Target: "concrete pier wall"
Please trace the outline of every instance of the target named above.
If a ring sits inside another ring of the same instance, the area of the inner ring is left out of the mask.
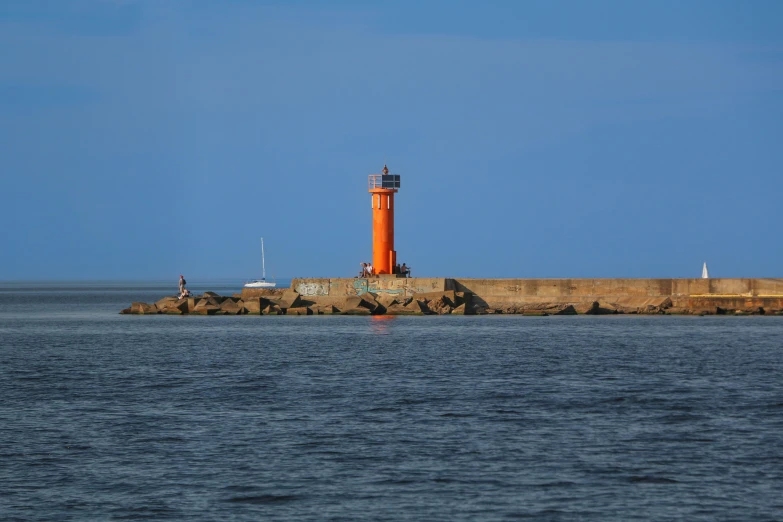
[[[360,296],[367,293],[378,294],[385,294],[404,297],[413,297],[415,294],[446,290],[447,279],[443,278],[382,278],[344,278],[322,279],[292,279],[291,288],[304,297],[339,297]]]
[[[571,306],[581,314],[598,309],[634,313],[655,313],[667,310],[695,313],[703,312],[718,313],[722,310],[783,310],[783,279],[723,278],[707,279],[492,279],[454,278],[381,278],[360,279],[293,279],[292,289],[303,297],[324,298],[342,298],[367,294],[408,298],[435,292],[454,291],[468,295],[472,309],[481,312],[519,313],[560,309]]]
[[[783,279],[754,279],[750,278],[734,279],[598,279],[483,279],[461,278],[371,278],[364,279],[350,278],[315,279],[298,278],[293,280],[291,288],[303,296],[352,296],[367,293],[395,294],[411,297],[418,293],[452,290],[490,297],[529,297],[578,299],[585,298],[599,298],[603,296],[630,297],[649,297],[668,296],[673,297],[702,296],[783,297]]]

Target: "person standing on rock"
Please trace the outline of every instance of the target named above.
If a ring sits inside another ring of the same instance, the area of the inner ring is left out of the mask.
[[[186,280],[185,280],[183,275],[180,275],[179,286],[179,294],[180,298],[185,292]]]

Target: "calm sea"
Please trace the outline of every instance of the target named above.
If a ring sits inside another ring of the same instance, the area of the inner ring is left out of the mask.
[[[117,312],[138,300],[152,302],[177,290],[175,284],[0,283],[0,520],[511,520],[783,520],[783,317],[530,317],[508,316],[454,317],[121,316]],[[230,295],[237,288],[190,286]]]

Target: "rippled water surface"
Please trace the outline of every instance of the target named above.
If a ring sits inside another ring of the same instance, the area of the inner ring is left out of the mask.
[[[152,302],[173,290],[152,285],[0,284],[0,520],[151,519],[155,520],[296,519],[329,520],[501,520],[525,518],[548,520],[783,520],[783,317],[530,317],[508,316],[452,317],[121,316],[116,313],[136,300]]]

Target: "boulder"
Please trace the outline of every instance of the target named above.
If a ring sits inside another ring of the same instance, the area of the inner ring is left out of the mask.
[[[223,300],[222,298],[211,296],[205,296],[207,297],[197,298],[196,301],[196,308],[200,305],[203,306],[207,304],[214,306],[219,307]]]
[[[286,310],[290,308],[300,307],[305,305],[300,298],[298,293],[291,291],[287,291],[283,294],[273,295],[258,298],[260,299],[262,309],[268,306],[274,306],[279,308],[282,310]]]
[[[467,308],[465,303],[463,303],[458,306],[451,311],[452,316],[453,315],[464,315],[466,314],[466,310]]]
[[[622,309],[610,303],[600,303],[597,310],[597,314],[602,315],[606,315],[617,314],[622,313]]]
[[[399,296],[392,294],[380,294],[376,296],[376,302],[382,306],[385,309],[394,304],[398,303]]]
[[[435,300],[439,300],[453,308],[456,304],[457,299],[455,290],[450,290],[448,291],[427,292],[417,293],[413,296],[416,300],[429,302]]]
[[[131,313],[136,314],[154,314],[158,313],[157,305],[151,305],[146,303],[140,302],[133,302],[131,306]]]
[[[165,308],[159,309],[161,313],[176,315],[186,314],[189,312],[188,307],[188,300],[186,299],[176,301],[172,302],[168,302]]]
[[[277,304],[282,308],[293,308],[301,306],[300,299],[300,294],[295,291],[291,290],[287,290],[281,295]]]
[[[598,303],[594,301],[584,301],[574,305],[574,308],[578,314],[593,314],[593,310],[598,309]]]
[[[329,304],[327,305],[315,305],[310,307],[314,314],[323,315],[331,315],[339,312],[333,305]]]
[[[384,306],[380,304],[374,295],[370,293],[365,293],[361,297],[364,302],[361,306],[368,308],[374,314],[379,314],[386,310]]]
[[[181,315],[179,314],[188,313],[188,300],[185,299],[170,298],[164,298],[158,301],[155,306],[158,308],[159,313]]]
[[[425,302],[413,299],[406,305],[402,308],[407,311],[409,315],[424,315],[430,313]]]
[[[546,312],[555,315],[577,315],[577,312],[574,306],[570,304],[563,304],[551,309],[547,309]]]
[[[307,307],[303,307],[292,307],[287,309],[286,312],[287,315],[312,315],[313,313],[311,309]]]
[[[211,300],[215,304],[220,305],[226,298],[214,292],[206,291],[200,296],[194,296],[198,299],[206,299]]]
[[[261,313],[261,302],[260,298],[250,298],[243,301],[244,313],[257,315]]]
[[[604,301],[599,300],[595,302],[592,309],[586,313],[593,315],[599,315],[618,314],[618,307],[611,303]]]
[[[213,305],[207,305],[200,307],[196,307],[191,313],[195,315],[215,315],[222,310],[220,308]]]
[[[361,307],[357,307],[353,308],[349,308],[340,312],[344,315],[371,315],[371,311],[367,308]]]
[[[416,314],[413,312],[405,308],[402,304],[394,303],[386,308],[385,315],[424,315],[420,313]]]
[[[162,310],[170,306],[175,304],[179,301],[178,297],[172,296],[162,298],[155,303],[158,309]]]
[[[526,307],[518,313],[531,313],[542,312],[548,315],[576,315],[578,312],[573,304],[554,302],[549,302],[545,303],[540,303],[536,305]]]
[[[262,310],[268,306],[273,305],[278,305],[279,299],[275,297],[260,297],[259,300],[260,306]],[[245,296],[245,301],[251,300],[253,299]]]
[[[455,299],[454,303],[456,307],[464,304],[466,307],[470,307],[472,299],[472,293],[468,292],[455,292]]]
[[[221,306],[215,302],[213,298],[210,297],[206,298],[198,299],[193,309],[190,313],[201,315],[214,315],[221,311]]]
[[[274,304],[269,304],[264,308],[262,309],[261,313],[264,315],[281,315],[283,312],[281,308],[278,305]]]
[[[223,314],[228,315],[238,315],[242,313],[244,309],[244,305],[240,305],[239,303],[232,298],[227,298],[220,304],[220,310]]]
[[[380,306],[371,294],[365,294],[356,298],[360,300],[355,302],[355,298],[350,298],[350,303],[356,303],[356,307],[366,308],[372,313]]]
[[[344,313],[347,310],[358,308],[363,308],[371,312],[378,308],[373,298],[372,303],[359,296],[351,296],[340,300],[335,301],[333,304],[337,309]]]
[[[453,301],[442,295],[430,300],[425,304],[430,313],[442,315],[451,313],[453,306],[452,308]]]

